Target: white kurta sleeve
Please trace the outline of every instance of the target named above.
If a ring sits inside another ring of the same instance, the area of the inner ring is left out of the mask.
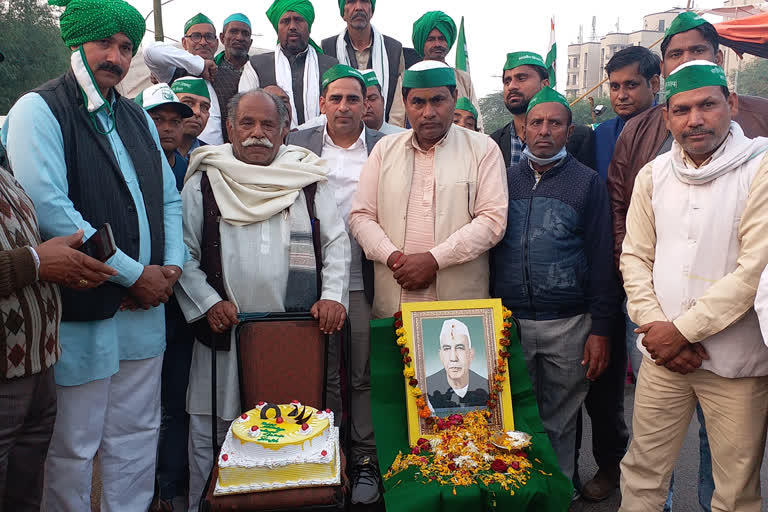
[[[185,69],[191,74],[195,76],[201,75],[204,69],[204,59],[198,56],[193,55],[182,48],[177,47],[166,43],[157,42],[147,46],[144,50],[144,59],[145,63],[154,77],[160,82],[168,83],[171,79],[176,69],[181,68]]]
[[[766,267],[761,276],[757,290],[754,307],[758,315],[759,321],[764,343],[768,344],[768,267]]]
[[[315,213],[320,223],[320,234],[323,264],[322,273],[322,289],[321,300],[331,300],[341,303],[348,309],[348,297],[351,251],[349,239],[341,216],[338,210],[333,190],[328,182],[318,182],[315,198]]]
[[[188,322],[197,320],[204,316],[211,307],[223,299],[207,282],[206,275],[200,267],[203,221],[203,208],[200,181],[203,174],[197,173],[188,180],[182,191],[184,241],[188,248],[190,257],[185,264],[181,277],[175,287],[175,291],[180,307]]]
[[[249,91],[258,88],[260,84],[259,78],[254,68],[249,60],[243,68],[238,88],[238,92],[241,93]]]

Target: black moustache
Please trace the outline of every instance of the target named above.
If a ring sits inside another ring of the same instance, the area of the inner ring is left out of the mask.
[[[704,129],[695,129],[697,130],[693,130],[686,132],[683,133],[683,136],[686,137],[702,135],[713,135],[714,133],[713,131]]]
[[[119,76],[123,74],[123,70],[120,66],[112,64],[107,63],[103,63],[98,66],[97,71],[106,71],[115,74]]]

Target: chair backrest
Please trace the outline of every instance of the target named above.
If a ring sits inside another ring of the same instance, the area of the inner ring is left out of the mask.
[[[260,401],[276,403],[289,403],[293,400],[318,408],[325,408],[326,371],[327,359],[326,353],[327,337],[321,333],[316,320],[296,315],[292,318],[269,318],[241,323],[237,338],[240,381],[241,406],[243,410],[249,410]]]

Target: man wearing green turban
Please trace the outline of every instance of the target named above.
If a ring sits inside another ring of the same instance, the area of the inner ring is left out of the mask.
[[[376,6],[376,0],[339,0],[340,13],[347,25],[338,35],[322,40],[322,47],[325,53],[338,59],[340,63],[351,66],[359,70],[372,69],[381,77],[381,91],[386,109],[385,116],[389,115],[398,79],[406,67],[401,43],[391,37],[384,35],[370,23]]]
[[[154,42],[144,47],[144,60],[152,75],[159,82],[164,82],[172,85],[175,80],[184,76],[197,76],[206,80],[211,102],[210,117],[199,137],[207,143],[217,145],[225,142],[226,132],[224,121],[226,108],[227,94],[234,95],[240,74],[229,65],[222,75],[219,90],[223,92],[222,98],[219,98],[216,83],[219,79],[219,67],[213,58],[219,43],[213,21],[203,13],[198,13],[184,23],[184,35],[181,48],[165,42]]]
[[[445,59],[456,39],[457,33],[456,26],[451,17],[441,11],[430,11],[421,16],[413,25],[412,42],[417,53],[425,60],[432,60],[445,63]],[[469,72],[454,68],[458,96],[469,98],[470,102],[475,105],[479,104]],[[397,88],[390,113],[389,122],[397,126],[406,127],[406,118],[402,95],[402,84],[400,80]],[[481,132],[483,126],[482,117],[478,112],[477,129]]]
[[[725,73],[719,65],[708,60],[690,60],[672,71],[665,79],[666,102],[661,111],[674,141],[670,149],[645,165],[637,174],[627,217],[620,263],[630,318],[638,325],[637,347],[643,354],[633,409],[633,438],[621,465],[622,511],[660,510],[668,494],[668,485],[694,410],[699,406],[701,425],[706,427],[714,486],[707,502],[713,511],[759,512],[765,505],[758,476],[765,449],[765,438],[768,421],[768,349],[760,331],[755,292],[768,262],[766,205],[768,200],[768,137],[749,137],[733,118],[741,98],[729,91]],[[670,50],[679,43],[672,40]]]
[[[104,285],[93,287],[102,277],[86,275],[72,284],[77,290],[63,288],[54,302],[61,303],[61,323],[44,323],[51,343],[34,350],[46,362],[55,362],[56,419],[44,467],[35,468],[40,476],[45,472],[43,510],[62,511],[86,510],[91,498],[91,479],[95,453],[99,452],[102,510],[148,510],[154,493],[160,413],[161,373],[166,342],[164,304],[168,301],[186,258],[182,229],[181,199],[154,122],[141,106],[122,96],[115,88],[127,72],[145,31],[143,16],[124,0],[55,0],[66,7],[60,18],[62,39],[72,50],[68,72],[23,95],[11,108],[0,136],[14,167],[15,177],[35,204],[41,233],[46,240],[82,230],[83,238],[103,241],[106,264],[118,271]],[[45,438],[45,423],[39,424],[40,436]],[[111,237],[104,235],[105,223],[111,227]],[[57,332],[61,348],[54,345]],[[173,96],[167,89],[161,96]]]
[[[320,95],[322,75],[332,67],[338,63],[337,59],[325,55],[311,38],[310,33],[315,17],[313,5],[309,0],[274,0],[265,14],[277,33],[278,43],[274,52],[252,56],[244,68],[239,84],[239,92],[244,92],[273,85],[277,85],[287,93],[291,99],[291,125],[292,129],[320,115],[319,99]]]

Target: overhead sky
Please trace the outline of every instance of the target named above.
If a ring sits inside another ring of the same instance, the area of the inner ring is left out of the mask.
[[[551,15],[555,17],[558,52],[558,89],[563,90],[567,63],[567,45],[578,41],[579,25],[583,26],[584,39],[588,41],[592,30],[592,17],[596,16],[597,36],[616,31],[617,22],[622,33],[641,29],[644,15],[684,6],[685,2],[676,3],[660,0],[647,0],[640,2],[620,2],[604,0],[583,0],[579,2],[560,0],[523,2],[519,1],[493,0],[484,2],[468,0],[378,0],[372,22],[382,32],[401,41],[404,46],[411,46],[412,22],[428,10],[441,10],[453,17],[457,26],[464,15],[471,74],[479,98],[501,88],[501,71],[507,52],[529,50],[545,55],[548,48]],[[163,7],[163,23],[166,36],[181,40],[184,22],[198,12],[205,12],[216,24],[217,33],[221,31],[221,23],[232,12],[244,12],[253,23],[254,47],[273,48],[276,43],[276,34],[264,14],[272,0],[172,0]],[[336,0],[314,0],[316,18],[311,35],[319,45],[320,40],[340,32],[344,26]],[[128,0],[145,15],[150,14],[153,0]],[[722,6],[722,0],[699,0],[695,8],[712,8]],[[447,59],[452,66],[455,61],[455,47]],[[150,15],[147,22],[148,29],[152,29],[154,21]],[[150,41],[154,35],[148,32],[144,41]],[[712,21],[717,22],[721,18],[713,17]]]

